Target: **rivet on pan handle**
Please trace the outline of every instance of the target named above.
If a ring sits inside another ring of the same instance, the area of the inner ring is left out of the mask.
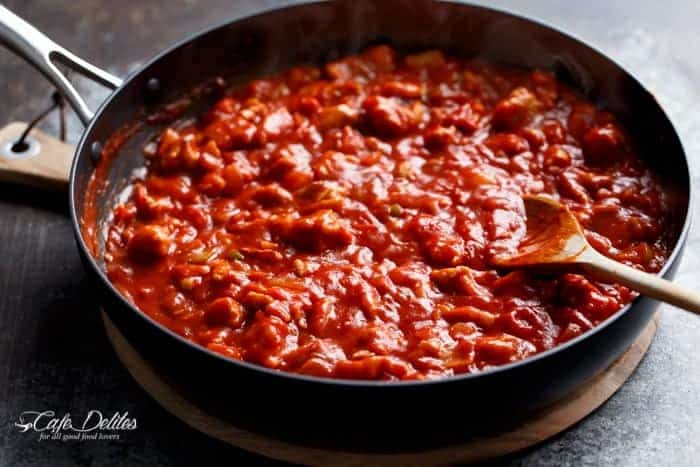
[[[122,80],[91,64],[73,54],[54,42],[28,23],[4,7],[0,4],[0,41],[34,66],[49,79],[70,104],[84,125],[87,125],[94,115],[73,85],[58,68],[55,63],[60,63],[85,76],[111,89],[115,89],[121,86]]]

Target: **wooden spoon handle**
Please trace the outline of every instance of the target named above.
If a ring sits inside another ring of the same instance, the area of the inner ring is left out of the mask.
[[[587,271],[601,278],[622,284],[647,296],[663,301],[692,312],[700,314],[700,293],[687,289],[655,275],[641,271],[610,259],[597,253],[588,257],[584,267]]]
[[[0,182],[8,182],[36,186],[52,190],[65,191],[68,185],[69,174],[74,152],[73,147],[36,129],[31,131],[27,140],[29,144],[26,151],[14,152],[11,147],[18,139],[26,127],[26,123],[14,122],[0,129]]]

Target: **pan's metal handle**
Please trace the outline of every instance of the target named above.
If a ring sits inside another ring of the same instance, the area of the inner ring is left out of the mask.
[[[38,30],[0,4],[0,41],[30,63],[48,78],[71,105],[82,122],[87,125],[94,115],[73,85],[57,67],[55,63],[59,63],[111,89],[115,89],[121,86],[123,80],[114,76],[76,56],[51,40]]]

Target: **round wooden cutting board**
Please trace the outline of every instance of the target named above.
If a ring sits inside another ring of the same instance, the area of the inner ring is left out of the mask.
[[[571,395],[540,412],[514,429],[494,436],[468,439],[462,443],[411,453],[365,453],[336,451],[298,445],[246,431],[203,411],[187,400],[159,376],[158,372],[141,357],[103,312],[102,316],[107,334],[119,358],[140,386],[168,411],[187,424],[205,434],[240,448],[263,456],[294,463],[316,466],[421,466],[476,462],[495,458],[521,450],[541,442],[565,430],[589,415],[615,393],[633,372],[645,354],[655,334],[658,323],[658,314],[649,324],[630,348],[607,369]]]

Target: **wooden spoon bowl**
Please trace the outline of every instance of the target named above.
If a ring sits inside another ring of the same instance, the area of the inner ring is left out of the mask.
[[[603,255],[590,246],[577,219],[568,208],[550,197],[541,195],[523,197],[527,218],[527,232],[517,251],[511,255],[504,255],[493,258],[491,262],[496,268],[515,269],[572,269],[587,273],[600,279],[619,283],[650,297],[666,302],[696,313],[700,313],[700,294],[681,287],[653,274],[647,273],[613,260]]]

